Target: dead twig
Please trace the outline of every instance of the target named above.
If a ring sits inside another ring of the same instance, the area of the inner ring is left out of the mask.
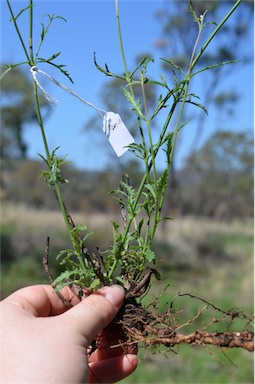
[[[47,238],[45,252],[44,256],[42,261],[44,269],[51,284],[54,289],[56,288],[53,283],[53,280],[49,270],[49,262],[48,264],[49,256],[49,245],[50,239],[48,236]],[[62,302],[69,308],[71,308],[72,307],[71,300],[66,300],[62,294],[58,291],[56,291],[56,293]]]

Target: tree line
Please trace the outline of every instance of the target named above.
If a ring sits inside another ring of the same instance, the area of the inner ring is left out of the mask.
[[[169,180],[169,188],[164,208],[168,215],[201,215],[223,219],[242,218],[253,215],[253,140],[251,131],[234,132],[226,131],[218,131],[212,135],[198,151],[189,155],[181,168],[176,170],[173,178]],[[122,176],[121,169],[104,170],[96,172],[79,170],[68,164],[63,167],[63,176],[70,181],[62,187],[65,201],[68,208],[73,211],[102,212],[118,211],[119,207],[108,193],[117,187]],[[52,192],[41,175],[46,166],[39,160],[34,160],[9,158],[2,160],[1,189],[2,201],[14,203],[22,203],[36,208],[53,209],[58,208]],[[125,171],[129,176],[131,184],[135,184],[143,174],[136,161],[132,161],[125,166]]]

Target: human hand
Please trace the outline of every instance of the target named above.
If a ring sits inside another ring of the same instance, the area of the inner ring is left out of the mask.
[[[121,307],[124,299],[124,291],[118,286],[103,287],[98,291],[90,295],[80,302],[73,294],[70,288],[66,287],[60,292],[68,300],[72,299],[72,308],[68,310],[58,296],[52,292],[52,287],[48,285],[37,285],[18,290],[1,302],[2,324],[2,355],[1,382],[24,383],[95,383],[99,382],[112,383],[122,379],[132,373],[137,365],[137,356],[126,352],[122,347],[114,348],[109,347],[111,339],[117,340],[109,331],[102,331],[113,319]],[[87,350],[94,338],[100,333],[106,348],[97,350],[87,359]]]

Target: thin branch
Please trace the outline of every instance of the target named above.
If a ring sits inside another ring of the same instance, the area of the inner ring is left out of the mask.
[[[50,239],[51,238],[47,237],[45,252],[42,263],[47,276],[51,284],[54,289],[56,288],[53,283],[53,280],[49,270],[49,243]],[[58,291],[56,291],[56,293],[62,302],[69,308],[73,307],[72,303],[71,305],[71,300],[66,300],[62,294]]]

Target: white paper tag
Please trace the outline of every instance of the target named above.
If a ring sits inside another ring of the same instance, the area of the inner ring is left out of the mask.
[[[132,136],[123,122],[119,114],[112,112],[107,112],[104,117],[104,121],[103,130],[107,137],[115,152],[118,157],[122,156],[128,149],[127,146],[135,142],[134,138]]]

